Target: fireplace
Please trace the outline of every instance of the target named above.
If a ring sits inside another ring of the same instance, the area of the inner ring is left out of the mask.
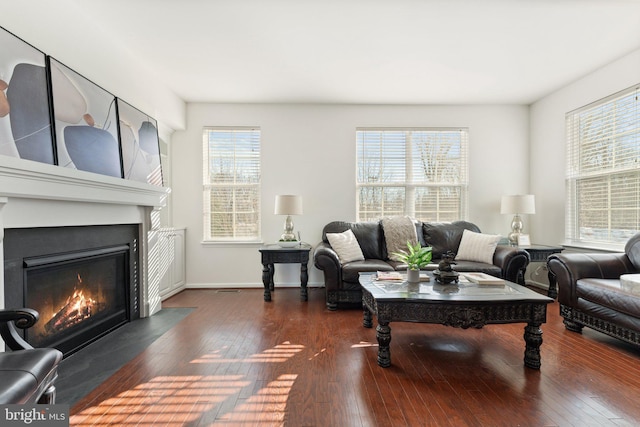
[[[120,326],[140,316],[138,274],[138,225],[120,225],[6,229],[4,241],[5,263],[5,298],[7,307],[28,307],[37,310],[41,316],[39,322],[25,333],[24,339],[35,347],[54,347],[59,349],[67,356]]]

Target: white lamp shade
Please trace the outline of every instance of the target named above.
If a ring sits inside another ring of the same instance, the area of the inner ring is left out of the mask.
[[[502,196],[501,205],[501,214],[535,214],[535,200],[534,195],[508,195]]]
[[[303,215],[302,197],[297,195],[277,195],[275,199],[275,205],[274,214],[279,215]]]

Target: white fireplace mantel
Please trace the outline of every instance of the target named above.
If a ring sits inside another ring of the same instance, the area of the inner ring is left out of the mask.
[[[143,206],[165,206],[168,192],[167,188],[77,170],[4,156],[0,156],[0,197],[12,197],[86,202],[91,203],[108,203]]]
[[[140,224],[141,242],[141,277],[142,297],[141,312],[142,316],[149,316],[160,309],[160,298],[156,283],[159,279],[148,275],[149,254],[156,240],[155,233],[160,228],[159,219],[159,211],[165,206],[170,189],[142,183],[51,165],[0,155],[0,256],[4,261],[4,248],[2,243],[5,229],[12,228],[135,223]],[[4,308],[4,292],[0,292],[0,308]],[[4,290],[4,274],[0,278],[0,290]]]

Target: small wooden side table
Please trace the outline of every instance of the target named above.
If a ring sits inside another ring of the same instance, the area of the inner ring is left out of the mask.
[[[308,264],[311,245],[302,242],[300,245],[288,248],[283,248],[276,244],[263,246],[259,250],[261,253],[261,262],[263,266],[262,277],[264,288],[264,301],[271,301],[271,293],[274,289],[274,264],[279,263],[301,263],[301,272],[300,276],[301,284],[301,301],[308,301],[307,287],[308,277]]]
[[[553,254],[562,252],[565,248],[558,246],[536,245],[528,245],[526,246],[517,246],[521,249],[526,251],[530,256],[530,262],[540,262],[545,263],[545,269],[547,257]],[[556,279],[550,270],[547,269],[549,284],[548,293],[548,297],[557,298],[557,294]],[[522,273],[522,284],[524,284],[524,276],[525,270]]]

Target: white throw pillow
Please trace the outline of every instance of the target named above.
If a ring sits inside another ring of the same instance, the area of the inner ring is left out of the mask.
[[[456,255],[454,260],[461,260],[481,262],[489,264],[493,264],[493,258],[496,247],[501,238],[501,235],[491,235],[473,232],[465,229]]]
[[[364,260],[364,257],[358,242],[354,234],[350,228],[344,232],[340,233],[327,233],[326,235],[331,247],[337,252],[341,264],[354,261]]]

